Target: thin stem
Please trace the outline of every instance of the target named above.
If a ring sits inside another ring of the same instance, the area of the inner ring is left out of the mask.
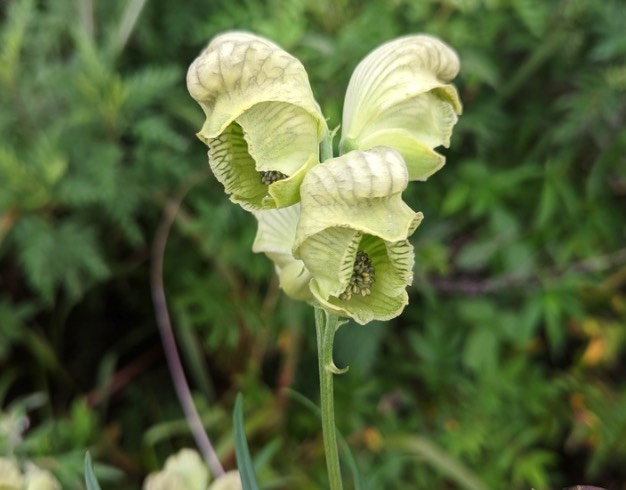
[[[195,183],[195,178],[188,185],[176,198],[167,203],[162,220],[155,236],[152,249],[151,274],[151,285],[154,308],[163,346],[173,383],[184,413],[199,449],[214,476],[218,477],[224,474],[224,470],[217,456],[203,425],[194,403],[177,348],[169,314],[164,290],[163,277],[163,263],[165,250],[170,230],[182,201],[187,192]]]
[[[320,385],[320,396],[322,427],[325,453],[330,486],[330,490],[342,490],[343,487],[339,462],[334,412],[333,371],[335,369],[333,361],[333,344],[335,332],[338,326],[338,317],[328,313],[323,309],[316,307],[315,311]]]

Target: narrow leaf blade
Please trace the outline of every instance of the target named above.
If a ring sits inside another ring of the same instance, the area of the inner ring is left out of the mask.
[[[248,445],[246,438],[243,417],[243,405],[241,392],[236,398],[233,414],[233,427],[235,446],[236,459],[242,483],[243,490],[258,490],[254,468],[250,455]]]
[[[84,463],[84,467],[85,479],[87,490],[101,490],[97,480],[93,471],[92,463],[90,454],[88,451],[85,455]]]

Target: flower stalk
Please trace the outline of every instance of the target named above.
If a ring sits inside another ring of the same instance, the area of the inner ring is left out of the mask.
[[[315,315],[320,385],[320,399],[323,439],[329,480],[330,490],[342,490],[343,486],[339,461],[334,411],[333,375],[343,372],[334,365],[333,358],[333,347],[335,332],[341,324],[338,317],[317,306],[315,306]]]

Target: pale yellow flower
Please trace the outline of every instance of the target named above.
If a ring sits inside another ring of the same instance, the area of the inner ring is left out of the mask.
[[[234,31],[216,36],[189,68],[187,75],[187,86],[191,95],[201,106],[207,118],[198,136],[209,148],[209,163],[216,177],[223,185],[233,201],[250,210],[291,206],[299,200],[299,187],[306,171],[319,162],[319,144],[328,132],[326,122],[312,93],[306,70],[298,60],[267,39],[249,33]]]
[[[414,258],[413,249],[408,239],[422,220],[422,213],[412,211],[402,200],[401,194],[408,184],[407,168],[400,154],[389,147],[379,147],[366,151],[353,151],[318,165],[307,174],[301,188],[301,212],[294,244],[294,256],[301,260],[312,276],[309,286],[314,297],[324,309],[339,316],[350,317],[361,325],[373,320],[386,320],[399,315],[408,302],[406,287],[411,283]]]
[[[462,109],[456,88],[448,83],[459,71],[459,60],[455,52],[439,39],[425,35],[410,35],[393,40],[378,47],[359,63],[352,75],[346,94],[342,122],[342,136],[340,147],[344,152],[356,149],[364,150],[382,145],[393,147],[401,153],[408,167],[409,180],[425,180],[444,165],[445,158],[433,149],[439,146],[449,147],[452,130]]]

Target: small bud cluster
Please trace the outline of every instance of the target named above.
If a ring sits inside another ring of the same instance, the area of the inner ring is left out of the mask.
[[[344,292],[339,297],[340,300],[346,301],[350,300],[353,294],[359,294],[363,296],[367,296],[371,294],[371,288],[375,281],[375,270],[369,257],[366,252],[358,251],[354,263],[353,272],[349,283]]]
[[[269,185],[277,181],[282,180],[288,178],[288,176],[278,171],[261,171],[259,172],[261,179],[261,183],[265,185]]]

